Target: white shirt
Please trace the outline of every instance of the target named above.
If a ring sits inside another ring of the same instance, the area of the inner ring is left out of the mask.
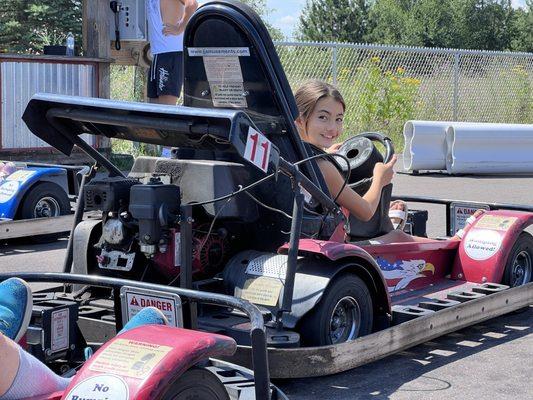
[[[165,36],[162,31],[163,29],[163,21],[161,15],[161,11],[160,0],[146,0],[146,11],[148,23],[148,33],[152,55],[170,52],[183,51],[183,33],[179,35],[171,35]]]

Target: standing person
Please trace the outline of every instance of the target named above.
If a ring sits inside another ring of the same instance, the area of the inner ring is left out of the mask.
[[[183,34],[187,23],[198,6],[196,0],[146,0],[146,8],[148,23],[148,29],[151,51],[153,58],[149,73],[147,89],[147,95],[152,103],[175,105],[180,94],[183,81]]]

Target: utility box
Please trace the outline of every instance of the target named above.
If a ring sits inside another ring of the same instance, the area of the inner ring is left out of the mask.
[[[118,30],[120,34],[120,40],[133,41],[147,41],[147,25],[145,0],[122,0],[120,1],[111,2],[109,12],[110,17],[109,22],[109,36],[111,40],[116,40],[116,35],[115,31]]]

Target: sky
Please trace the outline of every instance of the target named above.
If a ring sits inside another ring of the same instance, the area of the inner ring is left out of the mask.
[[[267,7],[270,11],[267,18],[268,22],[275,27],[281,30],[288,40],[294,39],[293,34],[302,10],[305,6],[306,0],[266,0]],[[513,7],[521,7],[525,6],[525,0],[512,0]],[[205,2],[205,0],[201,0],[199,3]]]

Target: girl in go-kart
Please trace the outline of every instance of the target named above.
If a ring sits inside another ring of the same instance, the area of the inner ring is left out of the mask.
[[[322,81],[314,80],[306,83],[297,90],[295,94],[299,115],[295,122],[302,140],[313,146],[317,152],[324,151],[330,153],[337,151],[342,144],[334,142],[342,135],[345,109],[344,99],[337,88]],[[374,167],[372,184],[362,197],[349,187],[344,185],[345,180],[335,163],[327,159],[319,159],[318,164],[323,175],[330,193],[338,194],[336,202],[361,221],[369,221],[376,211],[381,198],[382,189],[391,182],[394,174],[393,167],[397,160],[396,154],[390,161],[385,163],[378,162]],[[406,219],[406,207],[404,201],[396,201],[391,204],[391,211],[388,215],[391,217],[390,232],[382,236],[372,239],[370,243],[388,243],[414,241],[426,241],[430,239],[408,235],[401,230]],[[453,237],[454,240],[460,240],[460,234]]]
[[[28,326],[32,310],[32,291],[26,282],[18,278],[11,278],[0,283],[0,399],[7,400],[22,399],[37,396],[42,396],[65,390],[72,379],[58,376],[45,365],[20,347],[17,343],[24,334]],[[166,317],[157,308],[149,307],[143,309],[126,324],[119,334],[136,327],[148,324],[168,324]]]

